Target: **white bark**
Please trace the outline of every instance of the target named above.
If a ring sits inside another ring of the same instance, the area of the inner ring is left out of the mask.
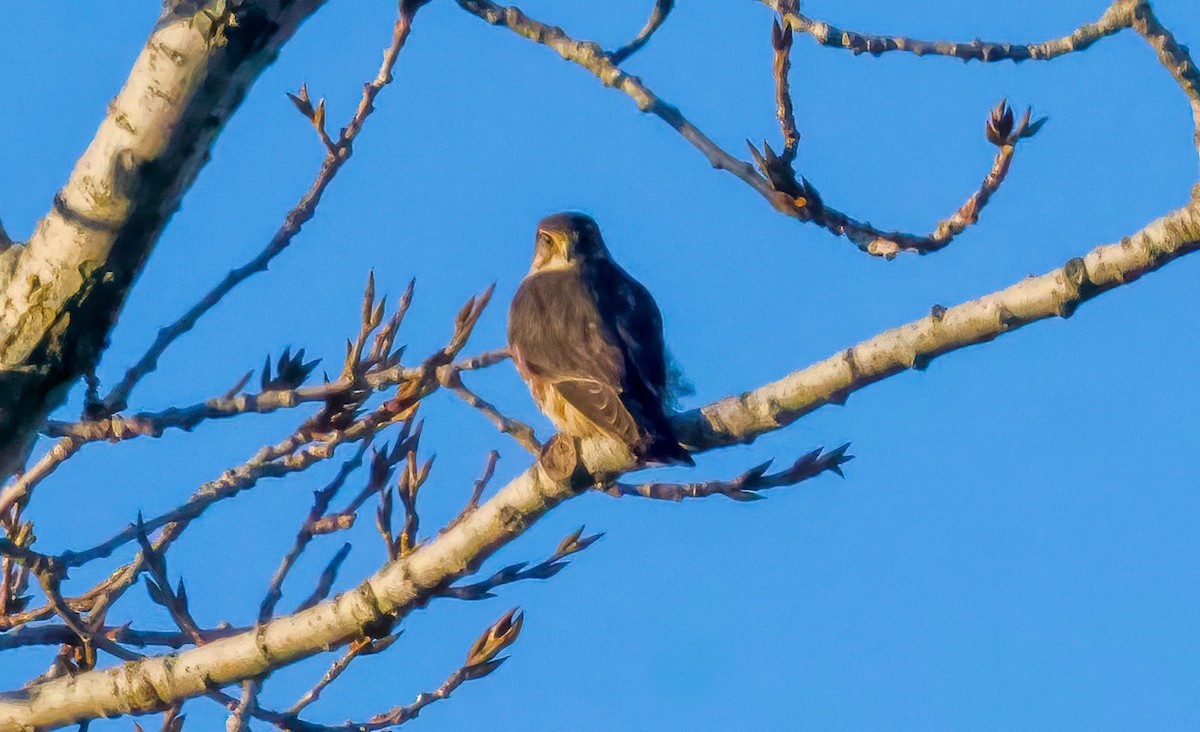
[[[112,103],[95,136],[28,243],[8,248],[0,259],[0,367],[0,477],[20,467],[37,426],[60,401],[65,390],[98,359],[129,288],[180,199],[208,157],[211,144],[252,83],[296,29],[325,0],[256,0],[228,8],[225,0],[191,1],[164,16],[151,34],[123,89]]]

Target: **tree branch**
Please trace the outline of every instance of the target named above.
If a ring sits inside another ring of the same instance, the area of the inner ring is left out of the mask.
[[[1117,0],[1095,22],[1082,25],[1066,36],[1038,43],[1022,44],[983,41],[979,39],[967,42],[917,40],[900,36],[871,35],[838,28],[827,22],[814,19],[784,6],[792,4],[779,0],[762,0],[783,17],[785,24],[796,31],[810,36],[824,46],[849,50],[855,54],[868,53],[875,56],[894,51],[908,52],[918,56],[933,55],[953,57],[966,61],[977,60],[983,62],[1038,60],[1047,60],[1086,49],[1100,39],[1130,27],[1132,21],[1131,8],[1135,3],[1128,0]]]
[[[826,404],[842,404],[850,394],[880,380],[910,369],[924,369],[936,356],[987,341],[1031,323],[1053,317],[1070,317],[1082,303],[1136,279],[1200,248],[1200,202],[1195,202],[1155,221],[1121,242],[1098,247],[1083,257],[1072,258],[1061,267],[1040,276],[1027,278],[1005,289],[950,308],[935,305],[928,316],[880,334],[784,378],[735,397],[729,397],[679,417],[675,428],[683,444],[712,447],[751,441],[760,434],[782,427]]]
[[[1132,4],[1133,28],[1153,46],[1161,62],[1172,75],[1188,99],[1192,112],[1194,127],[1193,142],[1200,154],[1200,71],[1192,58],[1188,49],[1177,42],[1172,33],[1162,25],[1146,0],[1124,0],[1125,4]],[[1194,199],[1200,191],[1193,191]]]
[[[160,331],[155,341],[137,363],[133,365],[105,399],[105,408],[111,413],[123,410],[130,393],[139,380],[156,368],[158,359],[175,340],[193,328],[197,321],[239,284],[258,272],[266,271],[269,262],[285,250],[306,223],[314,217],[324,192],[353,153],[353,144],[369,116],[375,109],[373,102],[384,87],[391,82],[394,66],[411,30],[412,19],[419,6],[401,2],[401,12],[394,26],[391,44],[385,49],[382,63],[374,79],[364,85],[361,99],[355,112],[335,143],[325,134],[323,121],[317,128],[324,140],[327,152],[316,178],[262,251],[246,264],[229,272],[224,279],[178,320]]]
[[[606,86],[620,90],[634,100],[640,111],[656,115],[678,132],[705,155],[714,168],[726,170],[745,182],[786,213],[788,202],[776,202],[777,195],[768,181],[757,174],[751,165],[734,157],[715,143],[685,118],[679,110],[663,101],[636,77],[625,73],[613,63],[610,57],[597,43],[574,41],[559,28],[541,23],[527,16],[519,8],[502,6],[485,0],[458,0],[460,7],[493,25],[505,27],[528,39],[551,48],[565,59],[579,65],[593,74]]]
[[[773,461],[764,462],[728,481],[710,481],[681,484],[656,482],[634,485],[614,481],[602,490],[615,497],[634,496],[678,502],[686,498],[702,498],[720,494],[737,501],[752,501],[766,498],[757,492],[777,487],[794,485],[827,471],[842,475],[841,465],[854,458],[845,454],[849,447],[848,443],[826,453],[820,447],[802,456],[786,469],[772,474],[766,473]]]
[[[0,450],[0,476],[8,476],[22,465],[38,427],[63,398],[70,385],[97,362],[129,289],[168,220],[209,155],[210,146],[251,85],[301,23],[321,6],[324,0],[249,0],[232,9],[222,0],[200,3],[195,14],[163,18],[153,31],[98,132],[27,244],[18,248],[12,269],[0,267]]]
[[[928,253],[945,247],[955,236],[977,220],[978,213],[1005,178],[1017,140],[1034,135],[1042,121],[1029,123],[1028,118],[1011,137],[993,143],[1002,148],[982,185],[954,215],[939,224],[933,233],[923,236],[879,229],[825,205],[812,184],[791,169],[800,134],[795,130],[786,78],[790,35],[781,31],[774,35],[777,109],[786,140],[782,156],[776,156],[768,144],[761,153],[750,145],[758,170],[725,151],[686,119],[680,111],[655,95],[642,81],[621,71],[595,42],[573,40],[559,28],[531,19],[517,8],[498,5],[487,0],[458,0],[460,6],[491,24],[506,27],[525,38],[548,47],[594,74],[607,86],[621,90],[635,101],[641,111],[657,115],[701,151],[715,168],[732,173],[763,196],[776,210],[801,221],[816,223],[837,236],[844,236],[866,253],[891,258],[901,251]]]
[[[674,0],[655,0],[655,5],[651,15],[646,24],[634,39],[624,46],[610,54],[611,63],[619,64],[643,47],[666,20],[674,6]]]

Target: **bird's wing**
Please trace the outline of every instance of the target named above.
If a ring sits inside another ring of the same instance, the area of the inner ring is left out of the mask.
[[[661,313],[649,291],[612,261],[602,261],[599,265],[591,282],[598,309],[614,336],[626,364],[621,398],[626,410],[632,414],[643,435],[635,452],[641,459],[651,463],[691,463],[691,459],[676,439],[667,411],[667,404],[672,400],[668,390],[668,372]]]
[[[566,402],[602,430],[630,444],[638,441],[638,424],[623,402],[626,357],[605,323],[589,290],[575,271],[537,273],[524,279],[513,300],[509,317],[509,342],[519,369],[526,379],[539,379],[551,385]]]
[[[661,404],[664,399],[668,380],[668,373],[661,312],[649,291],[615,264],[610,263],[598,273],[595,289],[600,308],[626,355],[631,369]]]
[[[640,439],[637,423],[624,404],[619,394],[613,387],[596,381],[579,379],[568,379],[553,382],[552,387],[574,408],[603,431],[630,445],[634,444]]]

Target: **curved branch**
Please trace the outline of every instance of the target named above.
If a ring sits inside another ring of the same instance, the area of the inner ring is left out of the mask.
[[[1011,111],[1007,115],[1010,127],[992,141],[1001,148],[980,188],[950,217],[940,222],[931,234],[924,236],[880,229],[825,205],[810,183],[791,169],[800,134],[795,129],[786,77],[791,36],[780,28],[773,36],[777,109],[786,140],[783,153],[777,157],[768,144],[761,153],[751,144],[751,150],[761,176],[752,165],[734,158],[686,119],[680,111],[655,95],[641,80],[622,72],[594,42],[576,41],[557,28],[530,18],[517,8],[503,6],[484,0],[458,0],[460,6],[491,24],[506,27],[524,37],[555,50],[560,56],[588,70],[607,86],[621,90],[633,99],[641,111],[657,115],[701,151],[715,168],[728,171],[752,187],[778,211],[801,221],[816,223],[836,235],[844,236],[866,253],[891,258],[903,250],[924,254],[943,248],[977,218],[979,212],[1004,180],[1018,140],[1035,134],[1042,121],[1029,122],[1028,113],[1016,130],[1011,127]],[[1000,109],[1008,112],[1005,102]]]
[[[900,36],[872,35],[841,29],[825,21],[813,19],[799,12],[788,12],[778,0],[762,0],[782,15],[786,25],[798,32],[809,35],[822,45],[851,51],[855,54],[868,53],[875,56],[894,51],[908,52],[918,56],[933,55],[958,58],[964,61],[977,60],[983,62],[1038,60],[1047,60],[1086,49],[1099,40],[1131,26],[1133,19],[1132,8],[1135,3],[1128,0],[1117,0],[1095,22],[1082,25],[1066,36],[1037,43],[1019,44],[1000,42],[986,42],[977,38],[969,42],[919,40]]]
[[[655,6],[650,17],[645,25],[635,38],[627,44],[610,55],[612,63],[619,64],[643,47],[666,20],[674,6],[674,0],[655,0]]]
[[[1191,109],[1194,127],[1193,142],[1200,154],[1200,71],[1192,58],[1188,49],[1178,43],[1173,34],[1162,25],[1146,0],[1137,0],[1133,12],[1134,17],[1133,28],[1154,47],[1160,61],[1172,75],[1188,99]]]
[[[1012,110],[1004,100],[993,111],[987,128],[989,140],[999,147],[992,165],[979,187],[955,213],[940,222],[930,234],[922,236],[893,231],[883,231],[820,203],[809,204],[814,221],[835,234],[845,236],[865,252],[890,259],[903,251],[927,254],[944,248],[968,227],[976,223],[982,210],[1000,188],[1008,173],[1019,141],[1034,135],[1046,121],[1046,116],[1031,122],[1031,110],[1027,109],[1022,119],[1014,128]]]
[[[485,559],[558,504],[580,493],[581,484],[552,479],[539,462],[509,483],[492,498],[410,554],[387,565],[356,588],[306,610],[273,620],[255,631],[219,640],[170,656],[148,658],[116,667],[37,684],[0,698],[0,730],[59,726],[99,716],[150,712],[225,685],[256,676],[393,625],[396,620],[424,604],[452,581],[476,569]],[[1193,204],[1154,222],[1122,242],[1101,247],[1049,273],[950,309],[937,307],[928,317],[889,331],[779,381],[677,417],[674,424],[682,438],[696,451],[745,442],[780,428],[824,404],[843,401],[848,394],[892,374],[922,366],[937,355],[982,342],[1043,318],[1070,316],[1079,304],[1200,248],[1200,204]],[[578,454],[592,475],[619,474],[632,467],[600,440],[579,442]]]
[[[786,141],[783,154],[777,157],[768,145],[762,153],[750,146],[762,175],[750,165],[733,157],[687,120],[680,111],[654,94],[642,81],[621,71],[596,43],[571,39],[559,28],[531,19],[517,8],[499,5],[488,0],[457,0],[461,7],[491,24],[506,27],[524,37],[548,47],[592,73],[607,86],[621,90],[636,102],[640,110],[660,117],[702,152],[715,168],[731,172],[765,198],[777,211],[802,221],[810,221],[852,241],[864,252],[889,258],[904,250],[925,254],[942,248],[978,218],[979,212],[1002,183],[1011,162],[1016,142],[1035,133],[1042,122],[1025,120],[1016,133],[994,142],[1001,148],[980,188],[950,217],[940,222],[933,232],[925,236],[879,229],[830,207],[826,207],[813,187],[790,169],[794,151]],[[782,15],[787,28],[810,34],[825,44],[878,54],[890,50],[905,50],[920,54],[936,54],[991,61],[1053,58],[1084,49],[1101,38],[1133,27],[1154,46],[1159,56],[1189,98],[1196,125],[1196,145],[1200,149],[1200,73],[1187,52],[1159,22],[1145,0],[1115,0],[1096,23],[1085,24],[1067,36],[1038,44],[1020,45],[975,42],[968,44],[870,36],[843,31],[800,14],[780,0],[763,0]],[[775,34],[777,105],[786,137],[790,142],[786,80],[787,47],[791,39],[781,31]]]

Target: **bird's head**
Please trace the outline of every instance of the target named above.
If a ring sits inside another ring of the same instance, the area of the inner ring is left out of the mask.
[[[563,269],[579,264],[586,264],[608,256],[606,247],[596,222],[584,213],[566,212],[550,216],[542,220],[538,226],[532,271]]]

